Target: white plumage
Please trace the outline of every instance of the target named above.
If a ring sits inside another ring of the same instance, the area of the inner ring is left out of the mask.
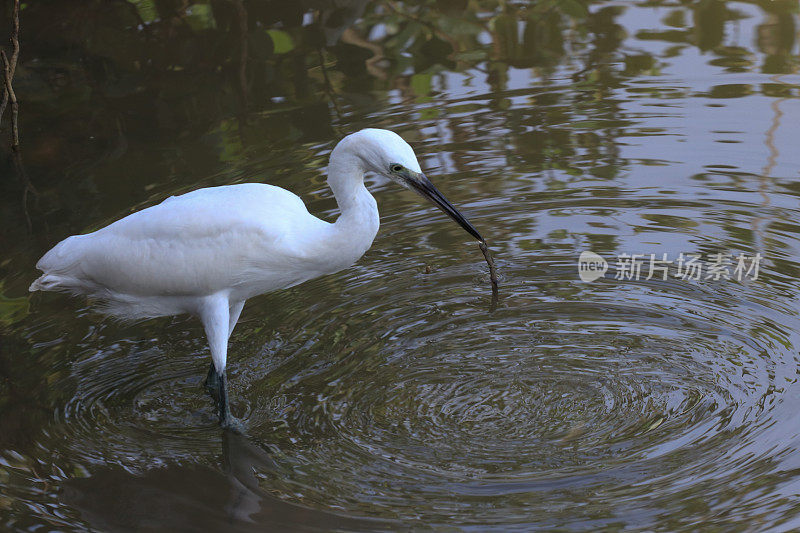
[[[100,298],[113,316],[135,319],[191,312],[208,295],[225,292],[231,301],[241,301],[258,294],[292,286],[308,279],[346,267],[362,255],[370,242],[356,243],[344,237],[341,228],[310,215],[299,197],[281,188],[263,184],[250,183],[195,190],[130,215],[93,233],[69,237],[57,245],[36,264],[45,274],[33,284],[32,289],[63,289]],[[337,243],[352,249],[351,253],[331,255]]]
[[[233,423],[228,407],[225,379],[228,340],[247,298],[287,287],[351,266],[370,247],[380,224],[375,200],[363,184],[364,173],[378,172],[431,199],[480,241],[484,240],[422,174],[413,149],[397,135],[387,130],[366,129],[342,139],[331,154],[328,181],[342,213],[333,224],[309,214],[301,198],[282,188],[264,184],[252,183],[200,189],[167,199],[157,205],[132,214],[90,234],[72,236],[58,243],[36,265],[44,274],[31,285],[30,290],[58,290],[95,297],[105,311],[124,320],[191,313],[203,320],[213,359],[208,384],[219,393],[221,422],[227,427]]]

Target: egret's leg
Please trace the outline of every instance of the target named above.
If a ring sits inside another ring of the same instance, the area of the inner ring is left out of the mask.
[[[243,308],[245,301],[243,300],[238,302],[232,302],[229,307],[229,316],[228,337],[230,337],[239,318]]]
[[[233,418],[230,411],[230,405],[228,400],[227,385],[227,380],[226,373],[223,371],[219,376],[220,383],[218,404],[220,425],[225,428],[238,429],[238,421]]]
[[[210,395],[216,400],[219,401],[220,391],[220,380],[213,362],[212,361],[205,382],[205,386]],[[228,337],[229,339],[242,311],[245,301],[234,302],[229,305],[229,314]]]
[[[227,347],[230,315],[228,299],[221,295],[212,295],[206,299],[200,313],[210,347],[214,372],[218,381],[220,423],[223,427],[238,430],[240,425],[231,415],[227,391],[227,382],[225,370],[227,357]]]
[[[204,384],[207,391],[215,400],[219,400],[219,392],[220,382],[219,377],[216,370],[215,364],[211,362],[207,376]]]

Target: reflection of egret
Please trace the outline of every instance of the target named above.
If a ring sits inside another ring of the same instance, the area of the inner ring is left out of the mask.
[[[346,268],[362,256],[371,245],[379,227],[379,216],[375,200],[363,184],[364,173],[370,171],[383,175],[428,198],[485,246],[481,235],[423,175],[412,148],[397,135],[387,130],[367,129],[344,138],[331,153],[328,181],[342,213],[334,224],[312,217],[299,197],[279,187],[253,183],[202,189],[165,200],[161,204],[139,211],[93,233],[69,237],[50,250],[36,266],[45,273],[31,285],[30,290],[59,290],[99,298],[110,315],[130,319],[191,313],[202,319],[213,359],[206,384],[219,399],[220,424],[229,428],[236,421],[230,416],[225,373],[228,341],[247,298],[284,288]]]
[[[333,513],[283,501],[266,490],[270,485],[270,478],[280,478],[280,470],[264,445],[232,432],[222,432],[221,468],[204,464],[173,460],[167,461],[160,468],[146,468],[136,474],[113,463],[93,468],[91,476],[66,479],[60,489],[60,501],[79,514],[81,523],[86,522],[95,530],[116,531],[162,530],[167,531],[228,531],[247,532],[313,530],[369,531],[390,529],[387,522],[339,516]],[[168,440],[159,441],[158,435],[151,435],[155,440],[154,447],[158,448]]]

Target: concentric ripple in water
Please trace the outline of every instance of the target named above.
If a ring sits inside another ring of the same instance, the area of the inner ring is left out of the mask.
[[[279,379],[274,394],[286,399],[281,420],[292,442],[282,446],[285,472],[271,481],[285,496],[323,507],[360,509],[365,513],[409,519],[421,515],[444,522],[479,495],[487,504],[474,520],[516,523],[532,512],[565,504],[571,495],[599,490],[614,476],[632,476],[628,481],[652,485],[653,494],[673,495],[684,481],[676,471],[690,467],[697,476],[717,476],[719,455],[760,457],[765,451],[758,442],[774,423],[768,410],[776,404],[778,391],[795,375],[794,356],[769,333],[782,330],[764,317],[753,323],[753,317],[730,316],[737,301],[734,286],[651,283],[628,287],[610,278],[593,291],[579,289],[563,301],[546,295],[547,283],[523,284],[514,279],[514,267],[506,262],[506,295],[497,311],[489,312],[479,283],[466,298],[458,286],[469,281],[461,275],[435,274],[439,295],[415,293],[420,301],[411,304],[391,294],[363,315],[367,297],[344,303],[304,327],[317,330],[335,329],[344,312],[348,329],[374,317],[373,331],[386,328],[386,335],[347,342],[348,335],[324,334],[292,355],[276,372],[295,368],[294,357],[309,363],[307,353],[319,350],[314,372],[301,371],[294,379]],[[548,278],[559,278],[572,269],[544,260]],[[394,283],[417,285],[418,278],[408,278]],[[727,301],[723,309],[713,301]]]

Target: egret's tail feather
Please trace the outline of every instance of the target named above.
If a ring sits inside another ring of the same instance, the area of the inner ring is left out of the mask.
[[[29,290],[30,292],[39,291],[49,291],[65,289],[63,285],[64,278],[51,274],[44,274],[38,278],[30,285]]]
[[[34,281],[32,283],[29,287],[29,292],[33,292],[44,289],[43,288],[43,284],[42,280],[45,276],[40,276],[42,277],[38,278]]]

